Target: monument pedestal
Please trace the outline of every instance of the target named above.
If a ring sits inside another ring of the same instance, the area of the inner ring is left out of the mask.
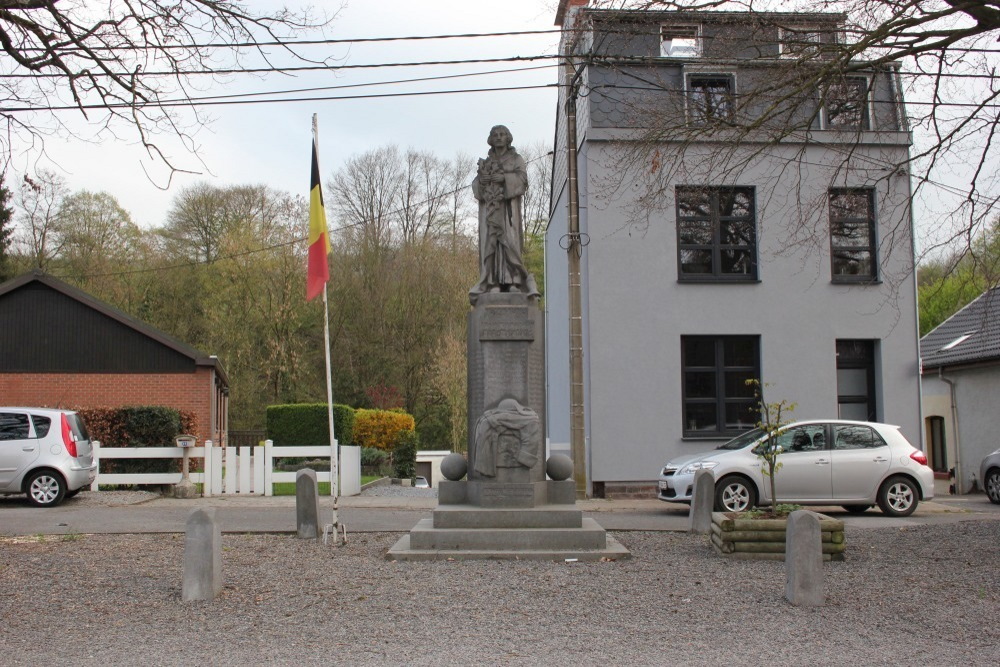
[[[439,487],[439,504],[431,518],[422,520],[387,552],[387,558],[407,561],[497,559],[522,560],[566,560],[591,561],[626,558],[631,554],[594,520],[583,516],[575,501],[575,484],[572,480],[548,481],[525,484],[469,481],[442,481]]]

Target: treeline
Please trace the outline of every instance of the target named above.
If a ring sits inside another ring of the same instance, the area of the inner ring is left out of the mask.
[[[307,193],[292,194],[261,184],[220,187],[205,183],[184,187],[174,196],[162,227],[140,228],[110,192],[76,191],[54,172],[29,176],[5,173],[6,197],[0,197],[0,269],[3,279],[39,267],[222,361],[230,377],[230,428],[263,428],[266,405],[325,401],[322,304],[305,301],[305,260],[308,213]],[[474,175],[475,159],[460,155],[448,160],[431,153],[386,146],[352,157],[323,184],[333,249],[330,259],[329,306],[334,401],[360,408],[403,408],[415,417],[422,441],[428,446],[461,449],[465,442],[465,323],[469,289],[478,276],[476,205],[468,187]],[[535,224],[528,236],[540,234],[548,199],[548,159],[544,148],[521,152],[531,161],[532,183],[527,215]],[[528,259],[541,271],[541,244],[534,243]]]
[[[990,226],[965,244],[965,250],[952,252],[942,257],[923,261],[918,272],[918,284],[920,335],[924,335],[987,290],[1000,285],[1000,219],[996,219]]]

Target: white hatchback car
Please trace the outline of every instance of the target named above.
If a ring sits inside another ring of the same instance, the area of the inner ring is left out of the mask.
[[[786,427],[778,437],[780,469],[775,474],[777,502],[807,505],[840,505],[850,512],[863,512],[876,504],[888,516],[908,516],[915,510],[919,501],[934,498],[933,473],[923,452],[913,447],[899,431],[899,427],[880,423],[831,420],[795,422]],[[674,458],[664,466],[659,477],[659,500],[690,503],[695,472],[710,469],[715,480],[715,511],[742,511],[758,505],[770,505],[770,482],[762,471],[763,460],[755,453],[765,440],[763,430],[755,429],[742,434],[709,452]]]
[[[91,484],[97,476],[97,467],[89,434],[81,417],[76,412],[54,409],[0,407],[0,494],[26,494],[30,504],[43,507],[53,506]]]

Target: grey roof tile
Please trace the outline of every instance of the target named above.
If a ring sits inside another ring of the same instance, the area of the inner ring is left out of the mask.
[[[920,339],[920,349],[922,365],[924,369],[1000,360],[1000,287],[989,289]]]

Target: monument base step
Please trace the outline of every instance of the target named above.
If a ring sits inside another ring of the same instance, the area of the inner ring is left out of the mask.
[[[440,529],[528,528],[582,528],[583,515],[582,511],[573,506],[561,505],[547,505],[535,508],[513,509],[483,508],[472,505],[439,505],[433,515],[433,528]]]
[[[584,518],[580,528],[466,528],[444,529],[435,527],[432,519],[422,519],[410,532],[410,548],[428,550],[476,550],[511,551],[542,549],[561,550],[590,550],[603,548],[606,544],[606,532],[594,519]]]
[[[605,545],[602,549],[554,549],[540,548],[515,550],[465,549],[413,549],[410,544],[410,534],[406,534],[399,539],[386,555],[386,559],[403,561],[466,560],[526,560],[549,561],[571,561],[592,562],[604,560],[618,560],[632,557],[631,553],[613,537],[607,535]]]

